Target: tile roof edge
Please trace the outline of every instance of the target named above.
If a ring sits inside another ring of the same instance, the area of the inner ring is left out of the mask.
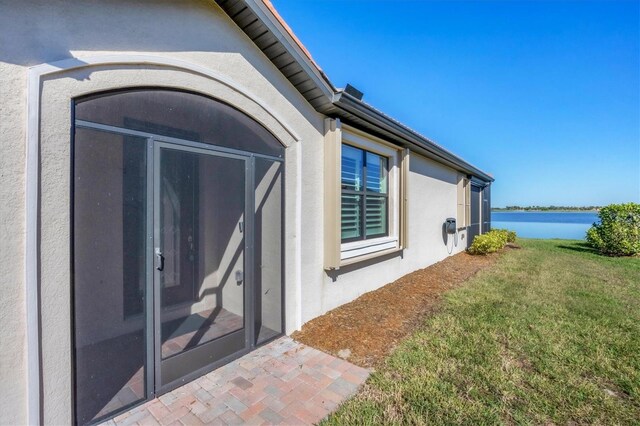
[[[336,90],[335,86],[328,77],[327,75],[315,60],[312,56],[310,52],[294,32],[285,20],[284,20],[270,0],[260,0],[297,45],[320,74],[335,92]]]

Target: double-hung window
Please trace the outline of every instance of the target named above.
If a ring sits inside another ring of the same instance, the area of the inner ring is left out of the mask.
[[[341,155],[341,240],[343,243],[389,236],[389,158],[370,151],[343,143]]]
[[[384,140],[333,120],[329,119],[325,122],[327,131],[325,137],[325,220],[324,225],[325,241],[324,266],[326,270],[334,270],[347,265],[405,249],[407,239],[406,200],[409,164],[409,151]]]

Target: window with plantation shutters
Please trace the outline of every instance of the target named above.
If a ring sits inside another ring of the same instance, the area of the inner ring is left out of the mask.
[[[387,236],[389,232],[388,172],[389,168],[389,158],[351,145],[343,144],[341,158],[341,238],[342,242],[356,241]]]
[[[325,240],[324,265],[325,270],[336,270],[344,266],[404,249],[407,245],[407,196],[409,165],[409,151],[385,140],[344,124],[335,119],[325,119],[324,174],[325,187],[324,202],[324,236]]]

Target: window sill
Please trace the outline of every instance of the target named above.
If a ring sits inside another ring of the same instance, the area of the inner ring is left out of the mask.
[[[350,265],[385,256],[400,252],[404,249],[401,247],[395,247],[393,248],[379,251],[343,260],[340,263],[340,267],[344,267]]]
[[[359,241],[341,244],[341,263],[350,262],[351,264],[354,259],[358,259],[365,256],[370,257],[370,255],[379,253],[384,254],[392,250],[399,250],[398,238],[394,237],[385,237],[369,240]]]

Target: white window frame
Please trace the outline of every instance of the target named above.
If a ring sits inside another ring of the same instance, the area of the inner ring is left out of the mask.
[[[347,261],[380,252],[400,249],[400,171],[401,149],[382,140],[343,125],[341,143],[375,153],[388,158],[388,234],[387,236],[343,243],[340,244],[340,256],[341,262]]]

